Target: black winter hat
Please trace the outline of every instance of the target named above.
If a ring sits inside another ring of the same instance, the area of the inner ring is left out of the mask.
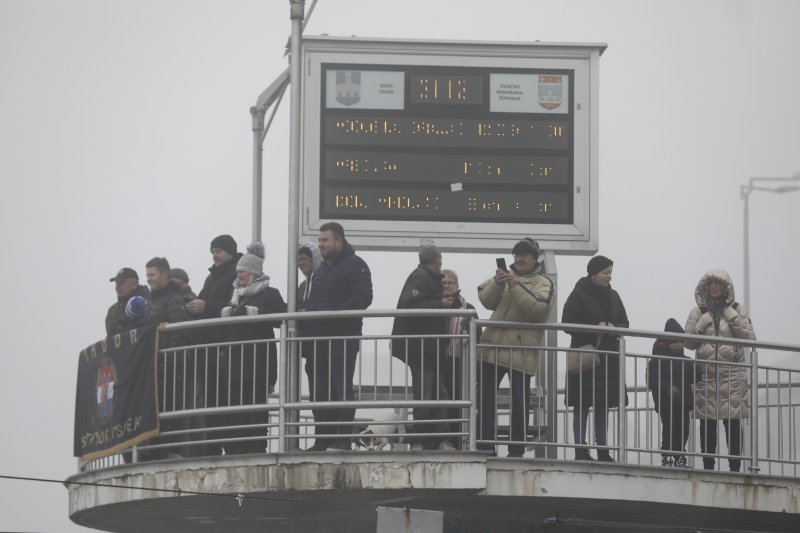
[[[613,265],[613,261],[607,257],[600,255],[598,255],[591,258],[587,265],[587,271],[589,275],[594,275],[600,272],[605,269],[609,266]]]
[[[686,333],[682,326],[678,323],[676,319],[672,318],[669,318],[665,325],[664,331],[667,332],[677,333],[681,334]]]
[[[227,234],[223,234],[216,237],[212,240],[210,245],[210,249],[218,248],[224,250],[232,255],[236,255],[238,250],[237,244],[233,237]]]

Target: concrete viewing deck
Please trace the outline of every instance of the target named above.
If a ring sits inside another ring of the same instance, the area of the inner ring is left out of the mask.
[[[444,531],[640,531],[654,527],[662,531],[723,531],[800,532],[800,480],[792,478],[631,465],[552,460],[491,458],[481,452],[343,452],[270,454],[162,461],[114,467],[75,475],[70,480],[88,485],[68,484],[71,519],[80,525],[109,531],[167,533],[232,531],[375,533],[380,507],[444,512]]]

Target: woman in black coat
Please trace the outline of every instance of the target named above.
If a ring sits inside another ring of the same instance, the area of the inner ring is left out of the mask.
[[[219,399],[219,406],[256,405],[266,404],[268,393],[273,392],[278,376],[277,352],[275,343],[263,342],[275,338],[273,329],[280,326],[280,322],[254,322],[227,325],[228,342],[253,341],[229,346],[229,365],[219,370],[221,375],[229,373],[226,388],[223,384],[225,395]],[[237,277],[233,284],[233,292],[230,305],[222,309],[221,316],[247,316],[286,312],[286,305],[279,291],[269,286],[269,277],[262,272],[264,252],[262,243],[256,242],[248,246],[247,253],[240,258],[236,266]],[[226,415],[225,426],[265,424],[269,418],[264,411]],[[242,442],[231,442],[223,444],[226,453],[262,453],[266,450],[264,439]],[[265,437],[266,432],[262,427],[222,433],[220,438],[255,436]]]
[[[566,405],[574,408],[573,419],[574,443],[586,445],[586,431],[589,409],[594,408],[595,443],[598,447],[598,461],[614,462],[607,448],[607,409],[619,406],[619,337],[615,335],[601,335],[599,340],[597,334],[566,331],[572,337],[570,347],[576,348],[590,344],[605,352],[599,355],[599,364],[591,368],[567,374]],[[626,312],[618,293],[610,287],[613,268],[613,261],[601,255],[592,258],[587,265],[587,276],[578,280],[563,309],[562,322],[627,328],[629,324]],[[593,460],[587,448],[576,448],[575,458],[579,460]]]

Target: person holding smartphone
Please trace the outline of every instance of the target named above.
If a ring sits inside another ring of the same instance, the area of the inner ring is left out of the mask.
[[[486,326],[477,354],[480,362],[479,377],[479,410],[478,417],[479,441],[496,441],[497,388],[504,377],[508,374],[511,390],[511,407],[509,416],[510,438],[508,449],[508,457],[522,457],[524,452],[529,415],[530,379],[538,369],[538,348],[541,344],[543,331],[520,328]],[[499,257],[494,276],[481,283],[478,289],[479,299],[484,306],[493,312],[489,320],[497,321],[530,322],[547,322],[554,302],[555,287],[552,281],[544,274],[542,265],[539,261],[540,249],[537,241],[525,237],[512,247],[513,263],[510,268],[506,268],[505,260]],[[493,450],[496,444],[489,442],[479,442],[478,449]]]

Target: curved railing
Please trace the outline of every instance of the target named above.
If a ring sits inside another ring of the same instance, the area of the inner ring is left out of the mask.
[[[626,363],[619,366],[620,387],[604,392],[606,401],[615,393],[625,407],[623,417],[617,409],[609,409],[608,441],[603,447],[590,439],[584,449],[608,448],[619,463],[661,466],[660,436],[662,427],[646,383],[645,368],[652,357],[648,348],[654,339],[712,342],[740,347],[747,353],[746,363],[732,364],[715,361],[690,361],[703,369],[740,367],[746,371],[750,392],[751,416],[742,422],[743,448],[735,457],[727,449],[721,427],[718,452],[701,454],[697,419],[691,418],[686,453],[689,466],[702,467],[702,459],[716,458],[715,468],[721,469],[724,459],[742,460],[745,473],[796,476],[800,465],[797,446],[800,423],[800,370],[760,364],[766,351],[800,355],[800,346],[775,343],[561,323],[533,324],[479,320],[473,310],[383,310],[289,313],[193,321],[162,326],[162,334],[181,332],[196,334],[214,327],[258,323],[277,324],[275,339],[205,342],[159,350],[157,363],[161,435],[124,453],[80,464],[81,471],[133,462],[237,453],[283,453],[309,448],[316,434],[341,425],[340,438],[364,441],[362,430],[373,424],[370,444],[385,438],[399,451],[405,450],[410,439],[447,439],[462,451],[482,449],[502,455],[510,445],[523,448],[526,458],[572,459],[576,445],[572,437],[573,409],[563,405],[570,386],[564,378],[568,336],[557,334],[565,330],[620,335],[619,357]],[[484,401],[483,409],[494,413],[493,431],[482,435],[477,423],[482,399],[494,380],[479,361],[506,347],[479,343],[479,331],[489,325],[498,328],[534,329],[546,331],[542,347],[523,349],[539,354],[537,367],[523,370],[530,377],[528,407],[523,431],[514,431],[513,386],[504,378],[491,408]],[[350,317],[364,318],[364,332],[391,331],[391,317],[422,316],[432,320],[457,317],[465,321],[464,330],[451,335],[403,336],[370,333],[357,337],[301,337],[303,321]],[[336,379],[330,375],[306,375],[301,366],[307,356],[332,351],[323,348],[347,341],[357,344],[352,397],[344,402],[309,396],[309,386],[316,379]],[[448,399],[416,399],[411,376],[402,357],[414,357],[407,348],[400,358],[391,356],[391,343],[406,339],[428,339],[428,352],[421,355],[435,361],[432,371],[445,377]],[[354,423],[314,421],[313,412],[345,408],[357,409]],[[445,416],[411,423],[414,411],[433,407],[445,409]],[[461,357],[448,356],[448,346],[461,345]],[[272,351],[278,363],[274,368],[267,363]],[[447,430],[426,430],[444,424]],[[594,434],[590,416],[589,436]],[[396,429],[407,430],[399,438]],[[510,440],[514,432],[522,439]]]

